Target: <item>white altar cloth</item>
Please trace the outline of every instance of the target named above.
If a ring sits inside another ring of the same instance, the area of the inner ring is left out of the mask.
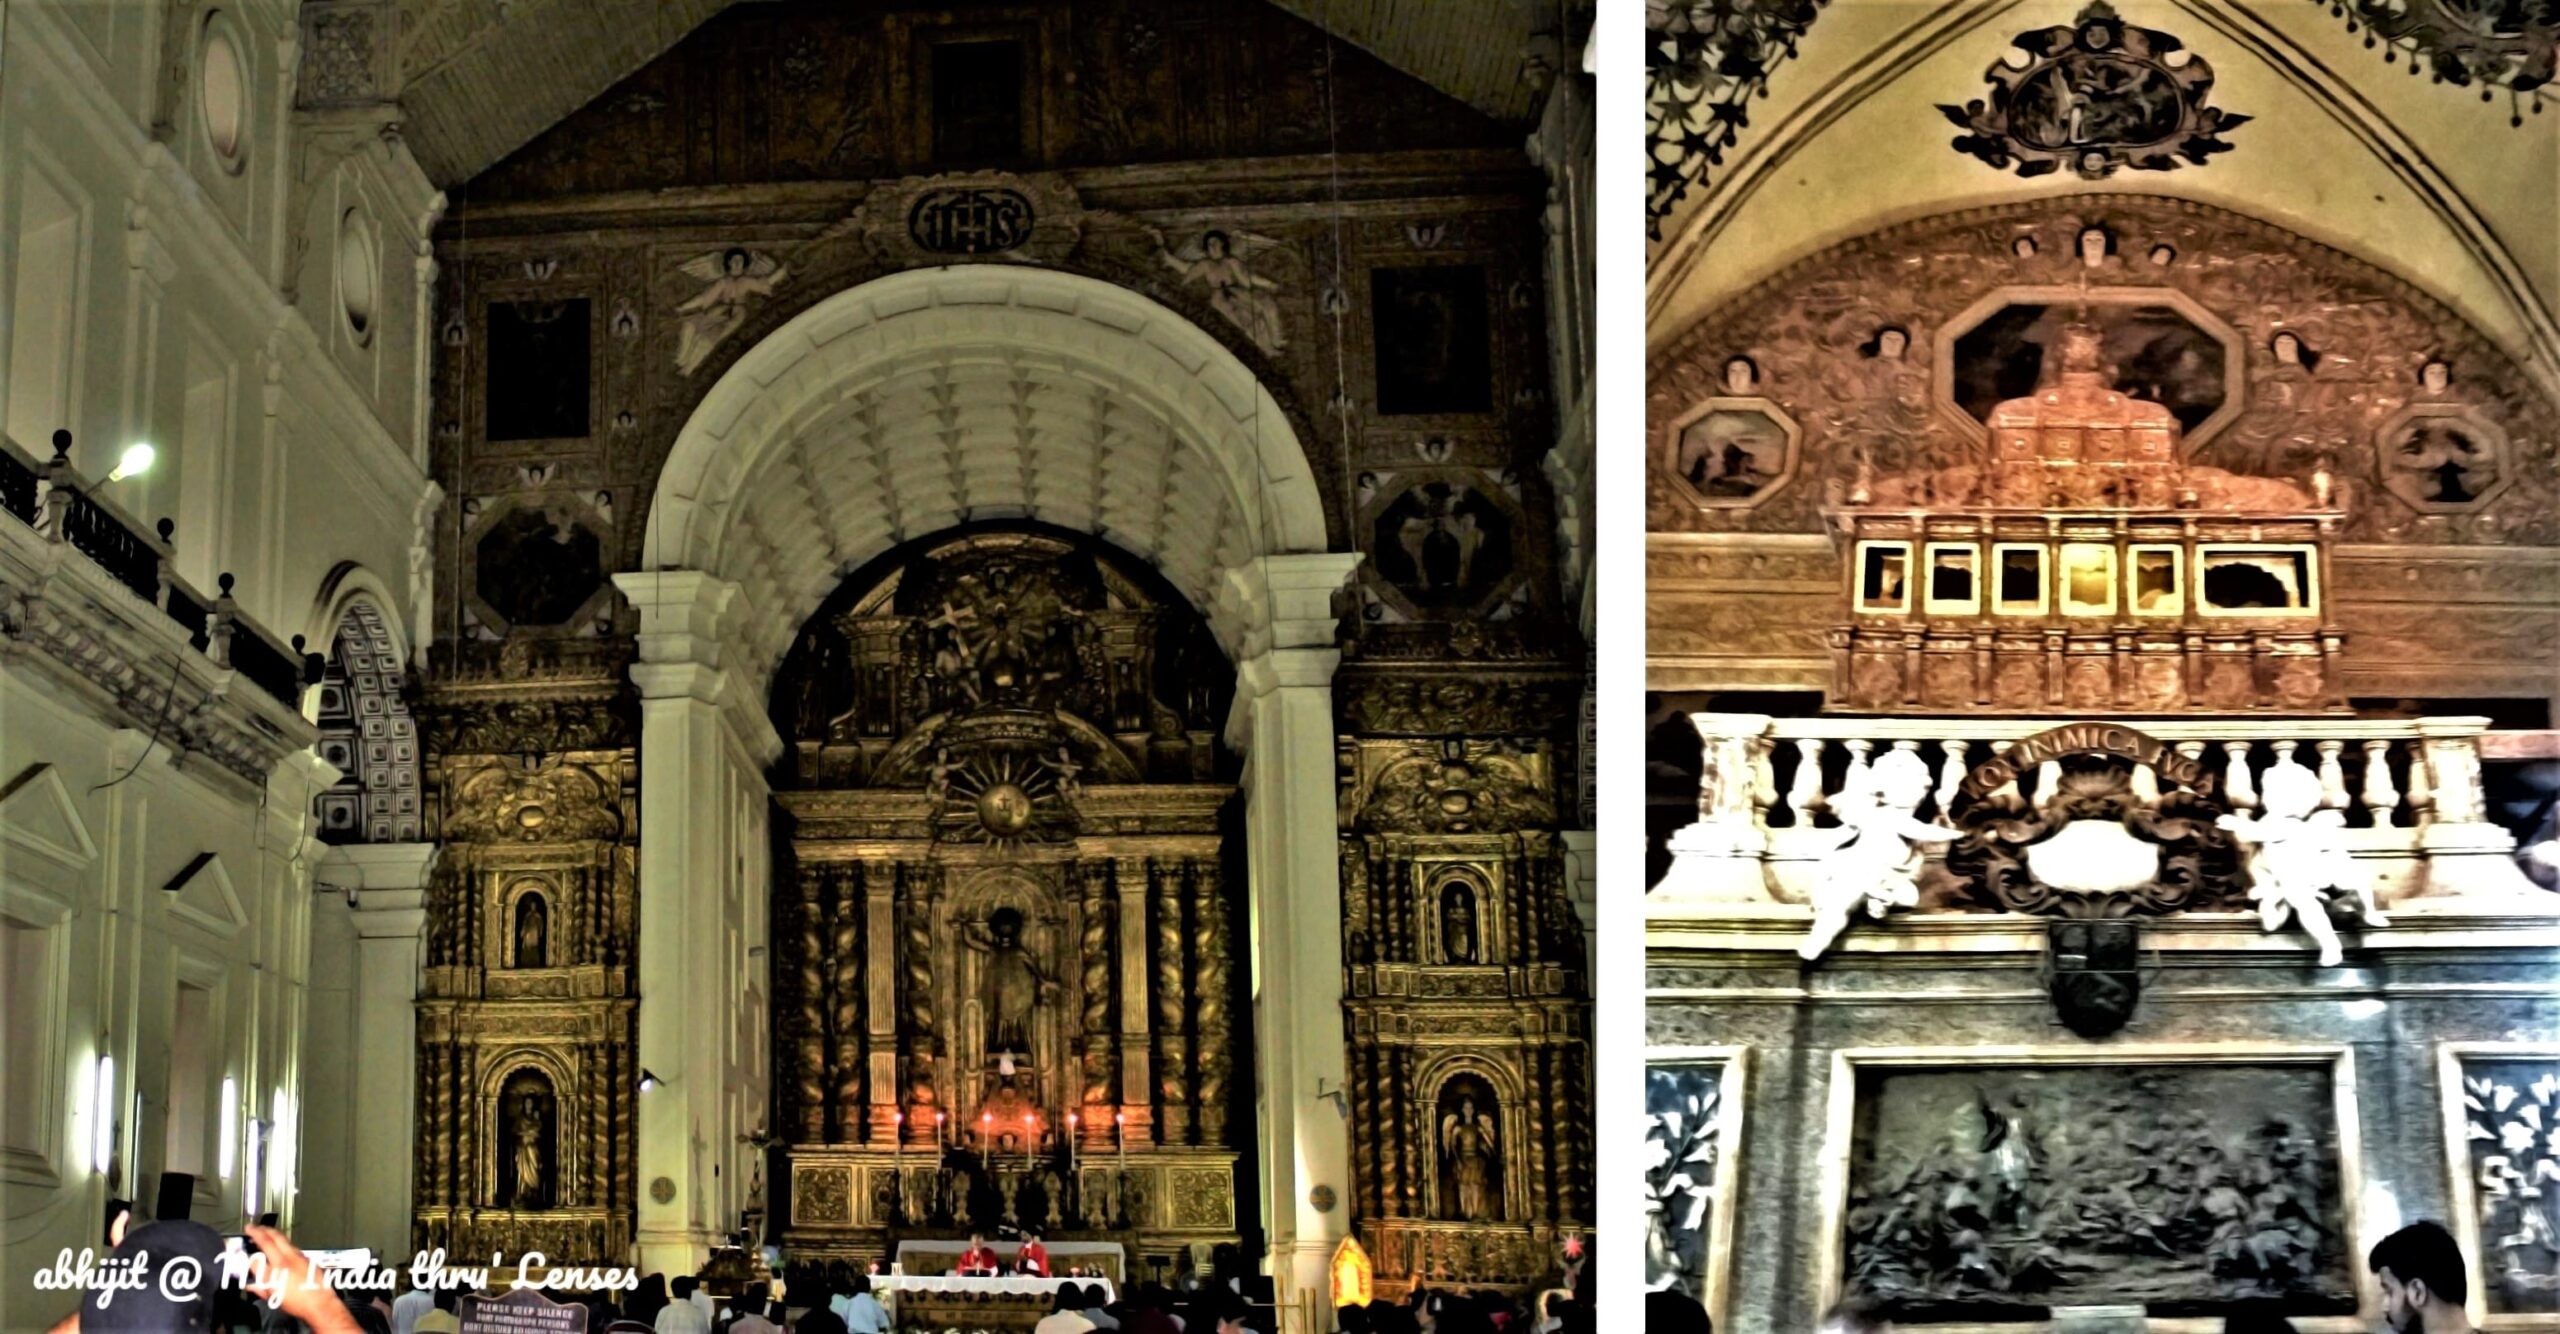
[[[871,1285],[874,1293],[911,1292],[964,1295],[1032,1295],[1047,1297],[1063,1286],[1073,1283],[1087,1288],[1098,1286],[1104,1290],[1105,1303],[1116,1298],[1112,1283],[1104,1278],[979,1277],[892,1274],[872,1278]]]

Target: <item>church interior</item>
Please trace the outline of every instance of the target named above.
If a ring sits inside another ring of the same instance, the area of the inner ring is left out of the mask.
[[[1333,1332],[1335,1307],[1436,1289],[1516,1298],[1571,1286],[1593,1223],[1593,105],[1589,0],[513,0],[12,0],[0,13],[0,1328],[52,1328],[72,1300],[24,1277],[101,1241],[101,1216],[277,1226],[307,1251],[693,1276],[728,1302],[835,1263],[866,1269],[903,1329],[1029,1330],[1066,1272],[1119,1293],[1149,1285],[1232,1293],[1256,1330]],[[977,1236],[1015,1270],[1035,1238],[1056,1268],[995,1279],[958,1271]]]
[[[2527,1330],[2560,1327],[2560,1136],[2560,832],[2560,461],[2560,119],[2546,103],[2560,32],[2547,5],[2050,0],[1952,4],[1806,3],[1647,6],[1646,181],[1644,1267],[1651,1309],[1703,1312],[1719,1331]],[[2453,1239],[2422,1323],[2379,1243],[2424,1223]]]

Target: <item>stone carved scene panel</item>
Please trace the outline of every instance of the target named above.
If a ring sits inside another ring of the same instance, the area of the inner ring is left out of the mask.
[[[1747,509],[1700,508],[1665,446],[1648,472],[1649,528],[1656,532],[1819,532],[1821,508],[1851,494],[1861,472],[1915,474],[1980,465],[1980,420],[1962,409],[2018,391],[2048,370],[2040,326],[2081,313],[2098,324],[2118,389],[2166,403],[2188,431],[2188,464],[2304,485],[2316,463],[2330,464],[2350,541],[2551,545],[2560,538],[2560,474],[2550,454],[2560,418],[2502,351],[2443,306],[2381,269],[2264,222],[2200,204],[2136,195],[2070,197],[1927,217],[1836,245],[1771,276],[1672,341],[1650,367],[1647,416],[1657,442],[1710,399],[1733,394],[1735,377],[1802,426],[1801,465],[1791,480]],[[2388,494],[2395,483],[2386,425],[2414,404],[2449,404],[2488,423],[2514,442],[2496,466],[2513,484],[2458,513],[2419,512]]]
[[[1645,1096],[1646,1137],[1641,1154],[1645,1175],[1645,1278],[1647,1290],[1675,1290],[1702,1302],[1709,1301],[1714,1238],[1733,1202],[1722,1197],[1729,1184],[1728,1160],[1736,1147],[1726,1142],[1728,1111],[1724,1101],[1728,1066],[1720,1061],[1648,1063]]]
[[[1845,1291],[1882,1303],[1898,1322],[2024,1320],[2061,1306],[2138,1305],[2154,1317],[2214,1315],[2245,1303],[2272,1303],[2293,1316],[2353,1314],[2356,1282],[2343,1207],[2356,1187],[2344,1175],[2332,1066],[2321,1063],[1860,1067],[1840,1246]]]
[[[2475,1258],[2476,1298],[2489,1316],[2560,1316],[2560,1178],[2560,1055],[2480,1050],[2445,1054],[2445,1077],[2451,1085],[2446,1109],[2455,1155],[2449,1167],[2457,1183],[2456,1198],[2466,1214],[2454,1228],[2467,1257]]]

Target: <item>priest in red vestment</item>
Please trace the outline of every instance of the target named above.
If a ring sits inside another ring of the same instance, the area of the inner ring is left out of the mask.
[[[982,1237],[973,1233],[969,1240],[969,1245],[960,1258],[954,1271],[963,1276],[994,1276],[1001,1266],[998,1256]]]
[[[1048,1254],[1037,1232],[1027,1229],[1023,1232],[1023,1241],[1017,1256],[1015,1272],[1019,1275],[1033,1277],[1050,1277],[1052,1273]]]

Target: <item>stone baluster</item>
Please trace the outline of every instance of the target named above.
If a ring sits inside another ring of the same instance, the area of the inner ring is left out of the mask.
[[[2233,811],[2246,813],[2259,807],[2251,752],[2254,743],[2246,740],[2225,740],[2221,744],[2227,762],[2224,783],[2227,802]]]
[[[1874,742],[1863,739],[1849,739],[1842,743],[1850,758],[1838,794],[1855,798],[1866,791],[1868,784],[1869,757],[1873,750]]]
[[[2411,824],[2422,829],[2433,822],[2434,816],[2434,801],[2424,741],[2412,742],[2408,754],[2407,777],[2407,797]]]
[[[1765,735],[1751,739],[1749,757],[1754,824],[1764,830],[1769,827],[1769,814],[1778,797],[1775,781],[1773,760],[1774,740]]]
[[[2389,753],[2392,743],[2389,739],[2373,738],[2362,742],[2365,764],[2361,797],[2372,818],[2373,825],[2378,828],[2393,826],[2398,797],[2392,778]]]
[[[1947,738],[1940,741],[1942,750],[1939,783],[1935,793],[1938,818],[1943,819],[1950,810],[1969,769],[1968,762],[1970,743],[1962,738]]]
[[[1806,737],[1797,739],[1798,764],[1786,797],[1796,827],[1810,827],[1824,804],[1822,789],[1822,766],[1825,743],[1821,738]]]
[[[2342,763],[2342,753],[2346,743],[2340,739],[2323,739],[2314,743],[2317,756],[2317,771],[2322,789],[2321,808],[2328,810],[2345,810],[2350,801]]]
[[[2173,750],[2179,758],[2191,765],[2200,766],[2206,743],[2199,740],[2185,740],[2173,743]]]

